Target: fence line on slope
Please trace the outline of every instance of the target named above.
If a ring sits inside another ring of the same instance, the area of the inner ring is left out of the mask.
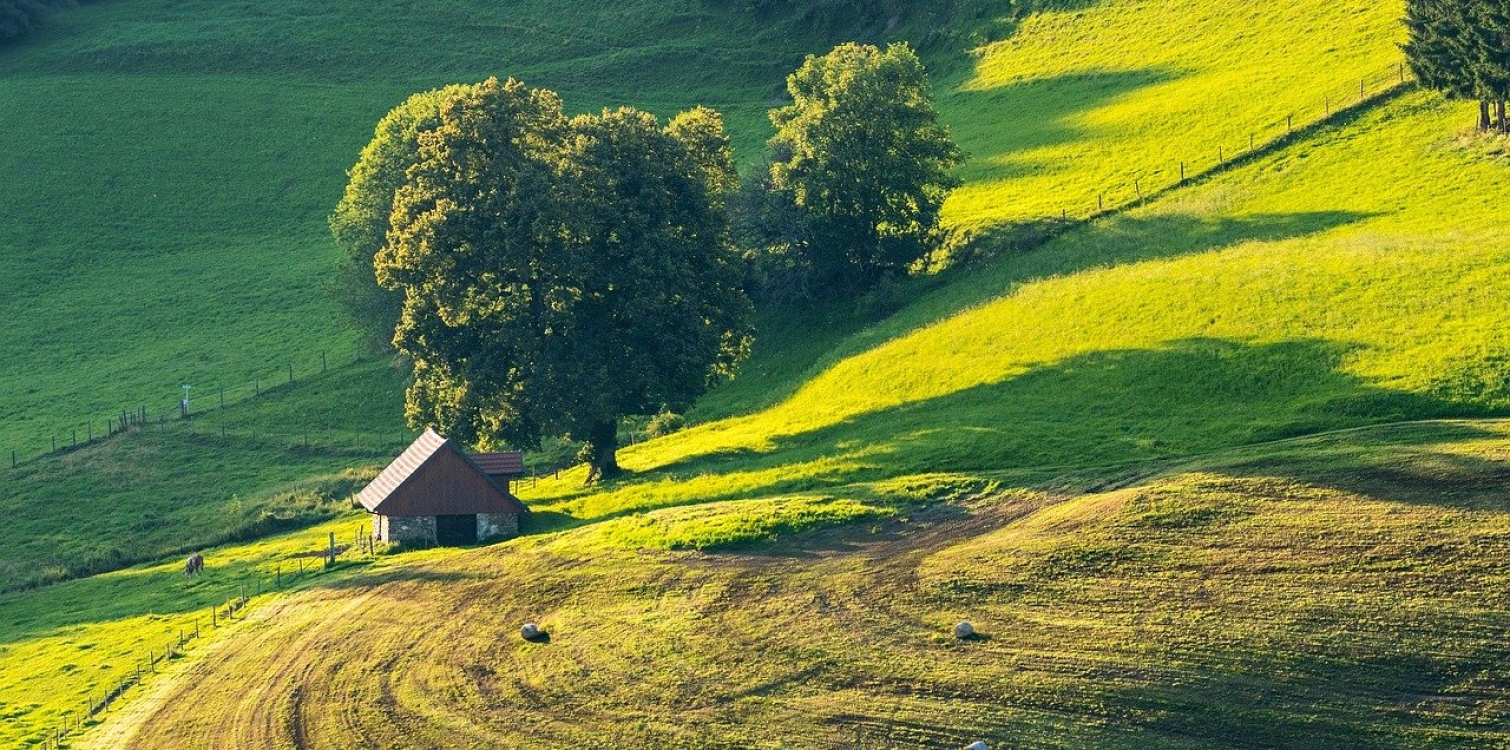
[[[1306,113],[1293,112],[1250,127],[1247,143],[1213,143],[1206,153],[1194,158],[1169,162],[1159,167],[1136,171],[1130,182],[1123,182],[1097,189],[1097,205],[1073,209],[1065,206],[1058,217],[1043,217],[1050,220],[1057,219],[1065,225],[1093,220],[1141,205],[1155,196],[1209,176],[1284,143],[1300,131],[1319,125],[1387,96],[1416,81],[1403,61],[1373,71],[1359,78],[1356,88],[1349,83],[1323,92],[1313,108]]]
[[[191,385],[186,401],[180,400],[164,406],[160,399],[138,401],[138,405],[123,409],[106,417],[84,420],[61,430],[48,431],[30,448],[12,445],[8,452],[9,468],[13,470],[38,459],[67,452],[126,433],[174,424],[179,421],[267,396],[284,393],[292,385],[303,380],[328,373],[331,367],[361,362],[360,355],[343,362],[331,362],[327,352],[321,351],[317,362],[311,361],[301,364],[290,361],[273,374],[234,384],[203,386]],[[195,408],[207,400],[212,405],[207,408]],[[148,403],[158,404],[149,408]]]
[[[192,619],[180,622],[176,637],[170,636],[161,649],[151,647],[146,655],[132,658],[131,670],[112,680],[102,688],[91,689],[76,711],[66,711],[55,726],[41,738],[39,750],[64,750],[70,737],[98,724],[97,716],[107,713],[115,703],[156,673],[159,664],[183,656],[189,644],[204,635],[237,622],[237,618],[252,601],[264,595],[283,590],[313,575],[331,570],[345,554],[352,553],[347,559],[374,557],[377,553],[374,539],[362,525],[354,531],[350,546],[337,546],[333,531],[330,546],[290,557],[294,562],[285,573],[283,566],[289,559],[279,560],[271,574],[262,569],[255,570],[249,579],[244,575],[234,581],[238,591],[221,603],[195,614]],[[320,561],[305,564],[310,557]]]

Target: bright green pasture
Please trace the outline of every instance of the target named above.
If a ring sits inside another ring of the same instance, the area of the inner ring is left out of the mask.
[[[269,600],[256,594],[326,582],[317,553],[328,545],[328,533],[335,532],[343,548],[367,516],[347,510],[334,521],[296,532],[273,535],[257,542],[204,550],[206,569],[200,577],[184,578],[181,559],[129,568],[31,591],[0,594],[0,716],[0,747],[31,747],[52,733],[67,716],[70,726],[82,717],[86,701],[96,701],[139,668],[152,676],[147,658],[160,655],[182,633],[193,634],[197,624],[201,638],[189,642],[185,651],[190,657],[228,630],[223,610],[229,600],[245,592],[257,607]],[[96,715],[93,723],[111,720],[122,704],[118,703],[109,711]],[[144,688],[131,688],[122,700],[133,700]],[[213,618],[209,610],[219,607],[222,613]],[[342,561],[358,556],[343,551]],[[415,555],[420,560],[433,553]]]
[[[1108,207],[1132,202],[1138,189],[1164,188],[1178,181],[1182,161],[1191,175],[1211,169],[1225,159],[1285,134],[1292,115],[1296,127],[1323,119],[1328,108],[1357,103],[1360,80],[1368,76],[1370,93],[1398,81],[1403,3],[1348,0],[1329,2],[1242,2],[1238,0],[1149,0],[1142,2],[1099,2],[1091,0],[1026,18],[1009,38],[978,48],[972,71],[948,76],[940,109],[970,159],[960,172],[967,184],[946,203],[946,222],[968,230],[980,230],[999,223],[1095,213],[1100,193]]]
[[[910,473],[1001,471],[1045,472],[1162,459],[1360,424],[1461,414],[1498,413],[1510,406],[1505,300],[1510,297],[1510,253],[1502,244],[1502,207],[1510,196],[1505,163],[1457,140],[1462,107],[1442,106],[1428,94],[1411,94],[1198,186],[1122,215],[1085,226],[1027,255],[965,270],[892,318],[846,340],[810,366],[791,395],[744,416],[720,418],[624,452],[622,463],[643,476],[588,493],[565,481],[539,490],[549,508],[584,518],[692,502],[797,492]]]
[[[506,74],[561,91],[575,110],[628,103],[665,114],[702,102],[726,112],[742,164],[759,163],[769,129],[764,112],[783,97],[783,77],[807,54],[833,42],[786,20],[759,21],[714,3],[561,4],[532,0],[502,9],[486,3],[314,2],[225,3],[140,0],[131,3],[95,3],[60,14],[44,33],[0,52],[0,135],[9,145],[0,160],[0,277],[9,282],[0,302],[7,366],[0,371],[0,458],[34,455],[124,409],[169,410],[186,382],[204,394],[276,377],[288,364],[311,369],[320,355],[349,361],[355,339],[324,292],[335,258],[323,224],[358,150],[383,112],[417,89]],[[995,25],[995,20],[903,24],[895,33],[929,39],[944,116],[973,158],[962,173],[969,185],[949,204],[952,223],[971,228],[1090,204],[1095,193],[1142,169],[1189,158],[1195,168],[1207,143],[1246,139],[1246,129],[1301,107],[1314,92],[1395,60],[1395,6],[1356,2],[1197,6],[1185,1],[1083,3],[1026,18],[1011,38],[983,48],[973,66],[959,64],[972,24]]]

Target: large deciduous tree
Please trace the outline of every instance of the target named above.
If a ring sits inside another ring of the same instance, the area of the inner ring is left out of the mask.
[[[1405,21],[1409,38],[1403,47],[1412,70],[1423,84],[1454,98],[1478,100],[1479,106],[1478,129],[1487,130],[1496,125],[1501,132],[1510,132],[1510,123],[1506,116],[1506,100],[1510,100],[1510,0],[1408,0]]]
[[[591,477],[618,474],[616,428],[624,416],[683,409],[719,379],[730,377],[750,346],[749,303],[739,288],[739,270],[729,240],[724,200],[735,179],[730,149],[719,114],[703,108],[684,113],[663,127],[649,114],[627,109],[567,119],[557,95],[512,81],[447,90],[440,103],[438,125],[418,134],[418,157],[395,192],[386,242],[373,259],[378,280],[387,288],[403,290],[404,302],[393,345],[414,362],[414,380],[407,393],[406,414],[411,424],[435,426],[471,444],[537,446],[545,434],[564,434],[586,443]]]
[[[959,183],[951,174],[961,155],[945,127],[938,123],[922,63],[906,44],[891,44],[884,51],[874,46],[848,43],[823,56],[810,56],[786,81],[793,103],[769,114],[778,131],[771,143],[774,159],[771,168],[772,186],[789,194],[807,229],[806,253],[820,284],[870,285],[886,272],[905,269],[932,252],[940,243],[939,212],[948,191]]]

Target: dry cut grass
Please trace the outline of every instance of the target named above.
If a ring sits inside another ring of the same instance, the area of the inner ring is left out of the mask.
[[[1510,611],[1510,513],[1499,489],[1510,476],[1510,427],[1502,423],[1435,423],[1248,449],[1180,468],[1155,480],[1108,492],[1014,491],[915,508],[882,523],[805,536],[759,553],[624,552],[593,545],[589,528],[344,580],[311,592],[215,654],[139,730],[128,747],[479,748],[485,747],[950,748],[981,738],[1005,746],[1047,748],[1353,747],[1357,748],[1486,747],[1510,740],[1510,677],[1501,658],[1502,625]],[[538,621],[551,635],[549,643],[525,643],[516,630],[525,621]],[[973,622],[983,637],[959,642],[949,631],[959,619]]]

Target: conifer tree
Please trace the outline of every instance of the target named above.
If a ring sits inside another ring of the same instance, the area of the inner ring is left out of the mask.
[[[1479,104],[1478,129],[1487,130],[1496,125],[1504,133],[1510,126],[1506,119],[1505,103],[1510,97],[1510,0],[1408,0],[1405,21],[1410,38],[1404,46],[1409,66],[1423,84],[1452,98],[1475,99]]]

